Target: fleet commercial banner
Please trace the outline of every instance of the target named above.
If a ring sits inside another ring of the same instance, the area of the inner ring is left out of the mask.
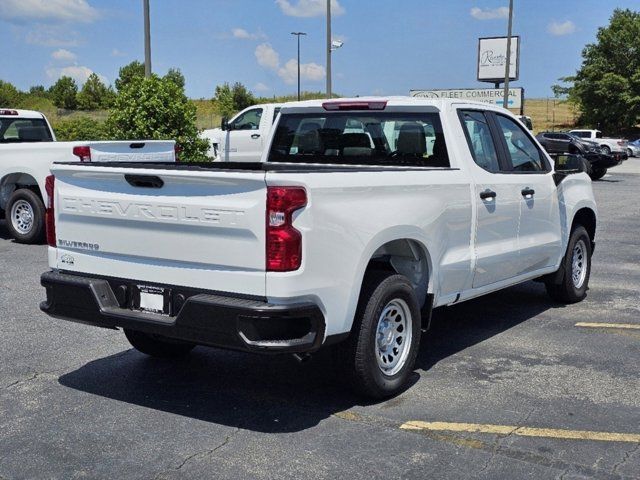
[[[475,101],[503,106],[504,89],[444,89],[442,90],[411,90],[409,94],[413,97],[434,98],[444,98],[459,99],[465,101]],[[515,109],[520,109],[522,105],[523,93],[523,88],[509,88],[508,108]]]

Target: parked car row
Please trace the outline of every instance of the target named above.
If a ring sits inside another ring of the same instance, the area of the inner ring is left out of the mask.
[[[567,132],[542,132],[535,136],[548,153],[553,155],[560,154],[574,154],[579,155],[584,158],[589,176],[594,180],[602,178],[606,173],[608,169],[620,165],[627,157],[626,148],[626,141],[622,142],[618,145],[619,140],[613,139],[616,143],[616,151],[611,151],[612,146],[606,145],[602,143],[602,139],[587,138],[586,130],[576,130]],[[574,132],[584,132],[581,136]]]

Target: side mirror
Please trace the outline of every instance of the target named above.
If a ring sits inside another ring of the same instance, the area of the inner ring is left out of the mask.
[[[224,132],[225,131],[231,130],[228,118],[224,117],[223,117],[221,121],[221,128]]]
[[[558,154],[551,157],[554,159],[555,167],[554,180],[557,185],[569,175],[580,173],[588,173],[589,169],[588,160],[583,157],[584,156],[573,154]]]

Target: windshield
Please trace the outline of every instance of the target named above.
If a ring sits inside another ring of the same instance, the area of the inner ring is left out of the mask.
[[[0,120],[0,143],[44,142],[48,142],[53,141],[50,131],[44,119],[35,119],[13,118],[2,117]]]
[[[339,164],[370,165],[391,165],[437,167],[449,167],[449,161],[441,125],[438,113],[397,113],[362,111],[326,113],[313,114],[283,114],[276,130],[268,161],[273,162]]]

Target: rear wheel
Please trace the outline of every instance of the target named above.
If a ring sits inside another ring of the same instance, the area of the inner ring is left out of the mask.
[[[132,346],[139,351],[150,356],[160,358],[178,358],[186,356],[195,346],[195,344],[180,341],[161,336],[133,330],[124,329],[125,335]]]
[[[607,172],[607,168],[592,168],[592,172],[589,175],[592,180],[598,180],[602,178]]]
[[[382,398],[394,395],[401,390],[413,370],[419,346],[421,314],[413,287],[406,277],[390,272],[374,272],[366,276],[364,283],[352,331],[349,339],[340,345],[342,365],[357,392],[372,398]]]
[[[602,145],[601,148],[603,154],[610,155],[611,153],[611,149],[610,147],[606,145]]]
[[[630,157],[634,157],[633,152],[631,148],[628,148],[627,151],[627,156]]]
[[[44,232],[44,226],[45,208],[43,203],[39,196],[33,191],[26,189],[20,189],[13,192],[8,201],[5,212],[7,227],[16,242],[30,244],[39,242],[43,240]]]
[[[566,252],[562,262],[563,274],[561,279],[553,278],[547,280],[546,287],[548,294],[555,300],[564,303],[575,303],[584,299],[588,288],[591,266],[591,240],[584,226],[578,225],[573,230],[571,234]]]

